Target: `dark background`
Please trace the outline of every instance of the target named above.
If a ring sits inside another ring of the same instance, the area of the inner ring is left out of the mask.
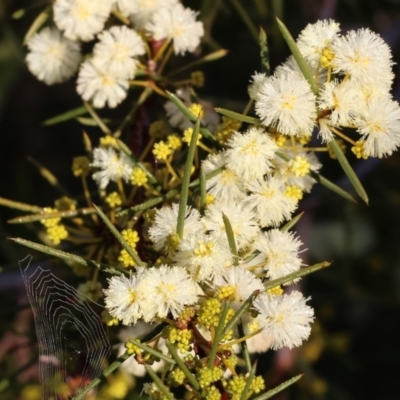
[[[306,261],[309,265],[324,260],[333,260],[332,267],[308,277],[301,282],[302,290],[312,298],[311,303],[316,309],[316,320],[311,338],[300,350],[271,352],[261,357],[259,371],[266,375],[269,385],[275,385],[298,373],[306,373],[301,381],[278,398],[283,399],[399,399],[398,379],[400,372],[400,158],[397,153],[387,159],[359,161],[348,151],[348,156],[369,194],[370,205],[350,203],[322,187],[317,187],[301,202],[300,209],[306,211],[297,229],[307,249]],[[79,181],[71,173],[71,158],[84,153],[81,127],[75,120],[49,127],[41,125],[44,120],[81,104],[72,81],[49,87],[33,78],[24,65],[25,49],[21,46],[22,38],[38,11],[34,11],[16,22],[9,17],[15,10],[37,3],[33,1],[0,0],[0,196],[39,206],[51,206],[59,193],[44,180],[27,158],[32,156],[52,171],[73,196],[80,193]],[[279,14],[295,38],[307,23],[324,18],[333,18],[340,22],[343,31],[367,27],[381,34],[393,50],[396,77],[393,89],[394,98],[400,101],[400,0],[328,0],[274,1],[241,0],[256,27],[261,26],[268,32],[272,68],[284,61],[290,53],[278,34],[273,14]],[[247,101],[247,87],[251,75],[260,69],[259,47],[230,0],[215,0],[218,11],[212,24],[211,37],[206,38],[201,51],[206,53],[221,47],[230,50],[225,58],[205,67],[206,86],[199,90],[199,95],[219,106],[241,111]],[[20,212],[2,207],[0,211],[0,305],[0,376],[9,376],[15,366],[12,355],[3,355],[6,344],[3,337],[16,326],[17,308],[24,290],[16,263],[30,252],[10,242],[7,237],[18,236],[37,240],[33,226],[8,225],[7,220],[17,216]],[[349,190],[350,186],[335,162],[322,158],[324,165],[322,174]],[[210,22],[210,14],[206,14],[207,2],[187,1],[186,5],[198,10],[202,3],[205,17]],[[96,143],[97,130],[89,129],[92,140]]]

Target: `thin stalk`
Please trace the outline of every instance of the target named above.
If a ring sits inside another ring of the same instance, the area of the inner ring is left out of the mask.
[[[198,119],[195,125],[193,131],[188,151],[188,153],[185,165],[183,178],[182,183],[180,201],[179,206],[177,226],[177,233],[182,240],[182,236],[183,238],[184,223],[189,190],[189,186],[191,171],[192,166],[195,152],[197,146],[197,142],[199,130],[200,121]]]
[[[157,62],[164,53],[168,47],[170,43],[170,40],[164,40],[163,44],[161,46],[158,50],[153,59],[154,62]]]
[[[257,335],[262,332],[262,328],[258,330],[253,332],[246,335],[242,336],[237,339],[233,340],[229,342],[225,342],[225,343],[219,346],[219,350],[229,347],[231,347],[236,344],[239,344]],[[238,324],[238,328],[240,325],[241,324]]]
[[[166,54],[162,60],[160,65],[158,69],[157,68],[157,73],[161,75],[164,69],[165,68],[168,61],[172,55],[173,53],[173,46],[170,46],[167,51]]]
[[[152,148],[154,144],[155,140],[155,138],[151,137],[145,148],[140,156],[138,160],[140,162],[144,161],[144,160],[149,152]]]
[[[243,111],[243,114],[242,115],[246,116],[249,111],[251,108],[254,102],[254,100],[250,98],[246,106]]]
[[[117,9],[113,8],[111,12],[114,17],[116,18],[124,24],[129,26],[130,24],[131,26],[131,21],[121,12]]]
[[[179,180],[179,177],[173,168],[169,159],[167,159],[165,160],[165,164],[167,168],[167,169],[172,176],[177,180]]]
[[[88,189],[86,178],[86,176],[82,175],[81,176],[81,180],[83,188],[84,194],[84,196],[86,200],[89,207],[90,207],[92,203],[90,193]]]
[[[118,191],[119,191],[121,198],[123,204],[127,204],[127,200],[125,190],[124,188],[122,179],[118,179],[117,182]]]
[[[322,152],[326,152],[330,150],[326,147],[302,147],[301,150],[303,151]],[[279,147],[281,148],[294,151],[298,151],[298,147],[284,146]]]
[[[216,151],[210,148],[200,141],[199,140],[198,147],[199,147],[206,151],[206,152],[210,153],[214,153]]]
[[[331,128],[331,129],[336,135],[340,137],[354,146],[356,145],[356,142],[350,138],[349,137],[338,130],[332,127]]]

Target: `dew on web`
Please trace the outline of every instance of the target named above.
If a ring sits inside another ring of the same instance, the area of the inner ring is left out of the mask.
[[[82,302],[82,295],[74,288],[55,276],[51,271],[31,264],[31,256],[22,260],[19,264],[34,316],[39,348],[39,370],[42,389],[42,400],[64,400],[71,399],[96,377],[100,375],[104,362],[110,354],[110,345],[105,328],[99,313],[95,308],[100,306],[86,298]],[[93,388],[83,399],[91,400],[95,398],[97,388]]]

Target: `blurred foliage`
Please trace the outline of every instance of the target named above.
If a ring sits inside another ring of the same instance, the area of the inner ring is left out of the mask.
[[[334,260],[332,268],[305,278],[301,283],[306,294],[311,295],[317,318],[310,340],[297,351],[270,352],[260,357],[259,367],[271,387],[298,373],[306,374],[300,382],[274,398],[303,400],[314,399],[369,399],[398,398],[397,376],[400,369],[400,257],[400,156],[396,154],[390,158],[359,163],[353,156],[349,157],[369,194],[370,206],[349,203],[321,187],[316,187],[299,207],[306,212],[298,226],[298,232],[309,251],[306,263],[310,265],[322,259]],[[46,86],[30,75],[24,66],[22,40],[37,11],[33,8],[23,19],[11,20],[10,15],[16,10],[39,3],[32,0],[1,0],[0,5],[0,149],[1,177],[0,196],[42,206],[50,205],[59,194],[42,179],[38,172],[28,160],[28,156],[34,157],[50,169],[73,195],[79,193],[79,187],[70,170],[71,158],[83,153],[82,128],[74,121],[45,128],[41,121],[81,105],[72,82],[51,87]],[[211,51],[220,48],[230,49],[227,57],[204,68],[206,84],[199,94],[217,106],[240,111],[245,106],[247,86],[251,75],[260,68],[259,49],[250,28],[238,11],[237,4],[242,5],[254,27],[262,26],[268,35],[272,69],[288,56],[289,52],[279,35],[273,14],[279,14],[295,37],[306,24],[322,18],[333,18],[339,21],[343,30],[366,27],[379,32],[390,45],[397,63],[394,67],[397,77],[393,88],[395,99],[400,100],[400,0],[221,0],[185,1],[185,5],[200,9],[206,25],[204,47]],[[32,334],[21,341],[21,327],[32,326],[29,309],[21,309],[21,303],[27,303],[16,262],[26,256],[27,251],[12,244],[6,237],[15,236],[34,238],[33,228],[6,224],[8,219],[17,216],[13,210],[2,208],[0,224],[0,301],[2,305],[0,329],[0,388],[2,399],[15,399],[20,388],[18,381],[32,382],[31,366],[17,377],[16,371],[21,367],[15,357],[22,348],[33,348],[23,356],[35,358],[35,339]],[[344,186],[348,185],[337,165],[327,163],[322,173],[330,179]],[[25,387],[25,399],[35,400],[35,386]],[[99,134],[92,127],[87,132],[95,143]],[[137,398],[137,388],[129,398]],[[11,381],[1,380],[11,376]]]

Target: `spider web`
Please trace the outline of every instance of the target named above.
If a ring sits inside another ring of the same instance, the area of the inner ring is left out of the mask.
[[[50,270],[31,265],[32,256],[29,256],[19,263],[29,300],[33,311],[39,348],[39,371],[42,388],[42,400],[63,400],[70,399],[89,383],[93,379],[101,374],[104,361],[110,354],[110,346],[105,329],[98,312],[94,308],[95,303],[86,297],[82,300],[83,295],[78,293],[74,288],[55,276]],[[97,388],[94,388],[83,398],[87,400],[95,398]]]

